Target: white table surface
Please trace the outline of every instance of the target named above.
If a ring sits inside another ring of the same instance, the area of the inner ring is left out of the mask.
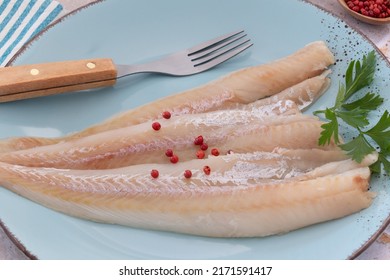
[[[380,26],[374,26],[359,22],[344,12],[336,0],[306,0],[343,19],[348,24],[360,32],[375,44],[382,53],[390,60],[390,25]],[[390,224],[385,231],[379,236],[377,240],[370,245],[357,259],[375,259],[390,260]],[[29,259],[34,256],[28,255],[28,248],[18,248],[13,242],[0,226],[0,259],[7,259],[22,260]],[[63,5],[64,9],[61,16],[65,16],[75,10],[95,2],[99,2],[96,0],[56,0]]]

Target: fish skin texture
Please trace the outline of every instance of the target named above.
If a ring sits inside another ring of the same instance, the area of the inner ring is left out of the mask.
[[[369,206],[374,195],[367,190],[371,171],[363,164],[369,164],[370,160],[360,165],[349,159],[346,170],[339,170],[339,163],[328,163],[325,170],[322,165],[310,171],[317,175],[305,178],[305,170],[299,175],[290,178],[270,179],[240,171],[240,164],[256,164],[257,158],[259,166],[268,165],[275,159],[274,167],[281,163],[281,170],[285,168],[281,162],[284,156],[271,153],[269,157],[262,155],[264,160],[255,155],[231,155],[203,160],[195,160],[182,163],[175,167],[168,164],[155,165],[151,164],[108,170],[66,170],[26,167],[0,163],[0,183],[10,190],[45,206],[74,216],[99,222],[118,224],[135,227],[214,237],[254,237],[283,233],[313,224],[342,217],[361,210]],[[205,163],[219,167],[209,176],[195,170]],[[193,169],[194,178],[186,179],[177,172],[186,168]],[[162,178],[153,179],[148,172],[154,166],[162,171]],[[234,176],[230,180],[226,179],[233,169]]]
[[[243,104],[248,104],[263,98],[265,103],[283,100],[287,97],[296,102],[301,109],[305,108],[319,97],[328,86],[330,80],[326,78],[328,71],[323,72],[330,65],[334,63],[334,57],[323,41],[316,41],[288,56],[272,62],[239,70],[202,86],[160,99],[117,115],[101,123],[90,127],[82,131],[58,138],[28,137],[19,137],[0,140],[0,153],[32,148],[34,147],[53,144],[110,130],[130,126],[154,119],[159,118],[163,111],[169,111],[175,116],[179,115],[205,112],[230,108]],[[278,94],[275,98],[267,101],[266,97]]]

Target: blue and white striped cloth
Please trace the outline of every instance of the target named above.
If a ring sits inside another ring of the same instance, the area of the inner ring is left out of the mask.
[[[50,0],[0,0],[0,66],[4,66],[11,59],[24,44],[50,24],[60,13],[62,11],[62,7],[58,2]]]

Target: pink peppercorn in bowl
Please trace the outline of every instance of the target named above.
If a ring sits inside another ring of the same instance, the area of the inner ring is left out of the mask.
[[[366,1],[358,0],[338,0],[341,5],[349,14],[357,19],[362,21],[366,23],[377,25],[390,24],[390,0],[364,0]]]

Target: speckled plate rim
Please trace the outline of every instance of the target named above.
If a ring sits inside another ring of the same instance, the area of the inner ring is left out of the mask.
[[[361,255],[370,245],[372,245],[385,230],[390,224],[390,215],[389,215],[382,225],[364,244],[358,249],[350,255],[348,259],[354,259]],[[348,27],[361,35],[363,39],[364,39],[374,47],[378,54],[380,54],[383,58],[384,60],[388,65],[390,68],[390,62],[380,49],[363,33],[358,29],[355,28],[349,24],[344,21],[344,20],[334,13],[319,6],[319,5],[309,2],[306,0],[299,0],[305,2],[321,10],[326,13],[343,21]]]
[[[40,32],[31,39],[14,55],[6,65],[9,66],[13,64],[13,62],[27,50],[31,44],[37,40],[46,32],[51,28],[65,20],[69,17],[77,13],[82,10],[98,3],[106,1],[107,0],[94,0],[91,2],[67,13],[66,13],[53,22]],[[336,14],[317,5],[306,0],[297,0],[311,5],[332,16],[339,19],[344,23],[351,29],[358,33],[365,40],[381,55],[383,59],[388,65],[390,68],[390,62],[379,48],[363,33],[346,22]],[[356,258],[364,252],[371,245],[372,245],[385,230],[390,224],[390,215],[389,215],[378,230],[359,248],[347,258],[351,260]],[[21,252],[26,255],[27,258],[32,259],[37,259],[37,257],[30,252],[28,250],[12,233],[0,219],[0,226],[8,237]]]

